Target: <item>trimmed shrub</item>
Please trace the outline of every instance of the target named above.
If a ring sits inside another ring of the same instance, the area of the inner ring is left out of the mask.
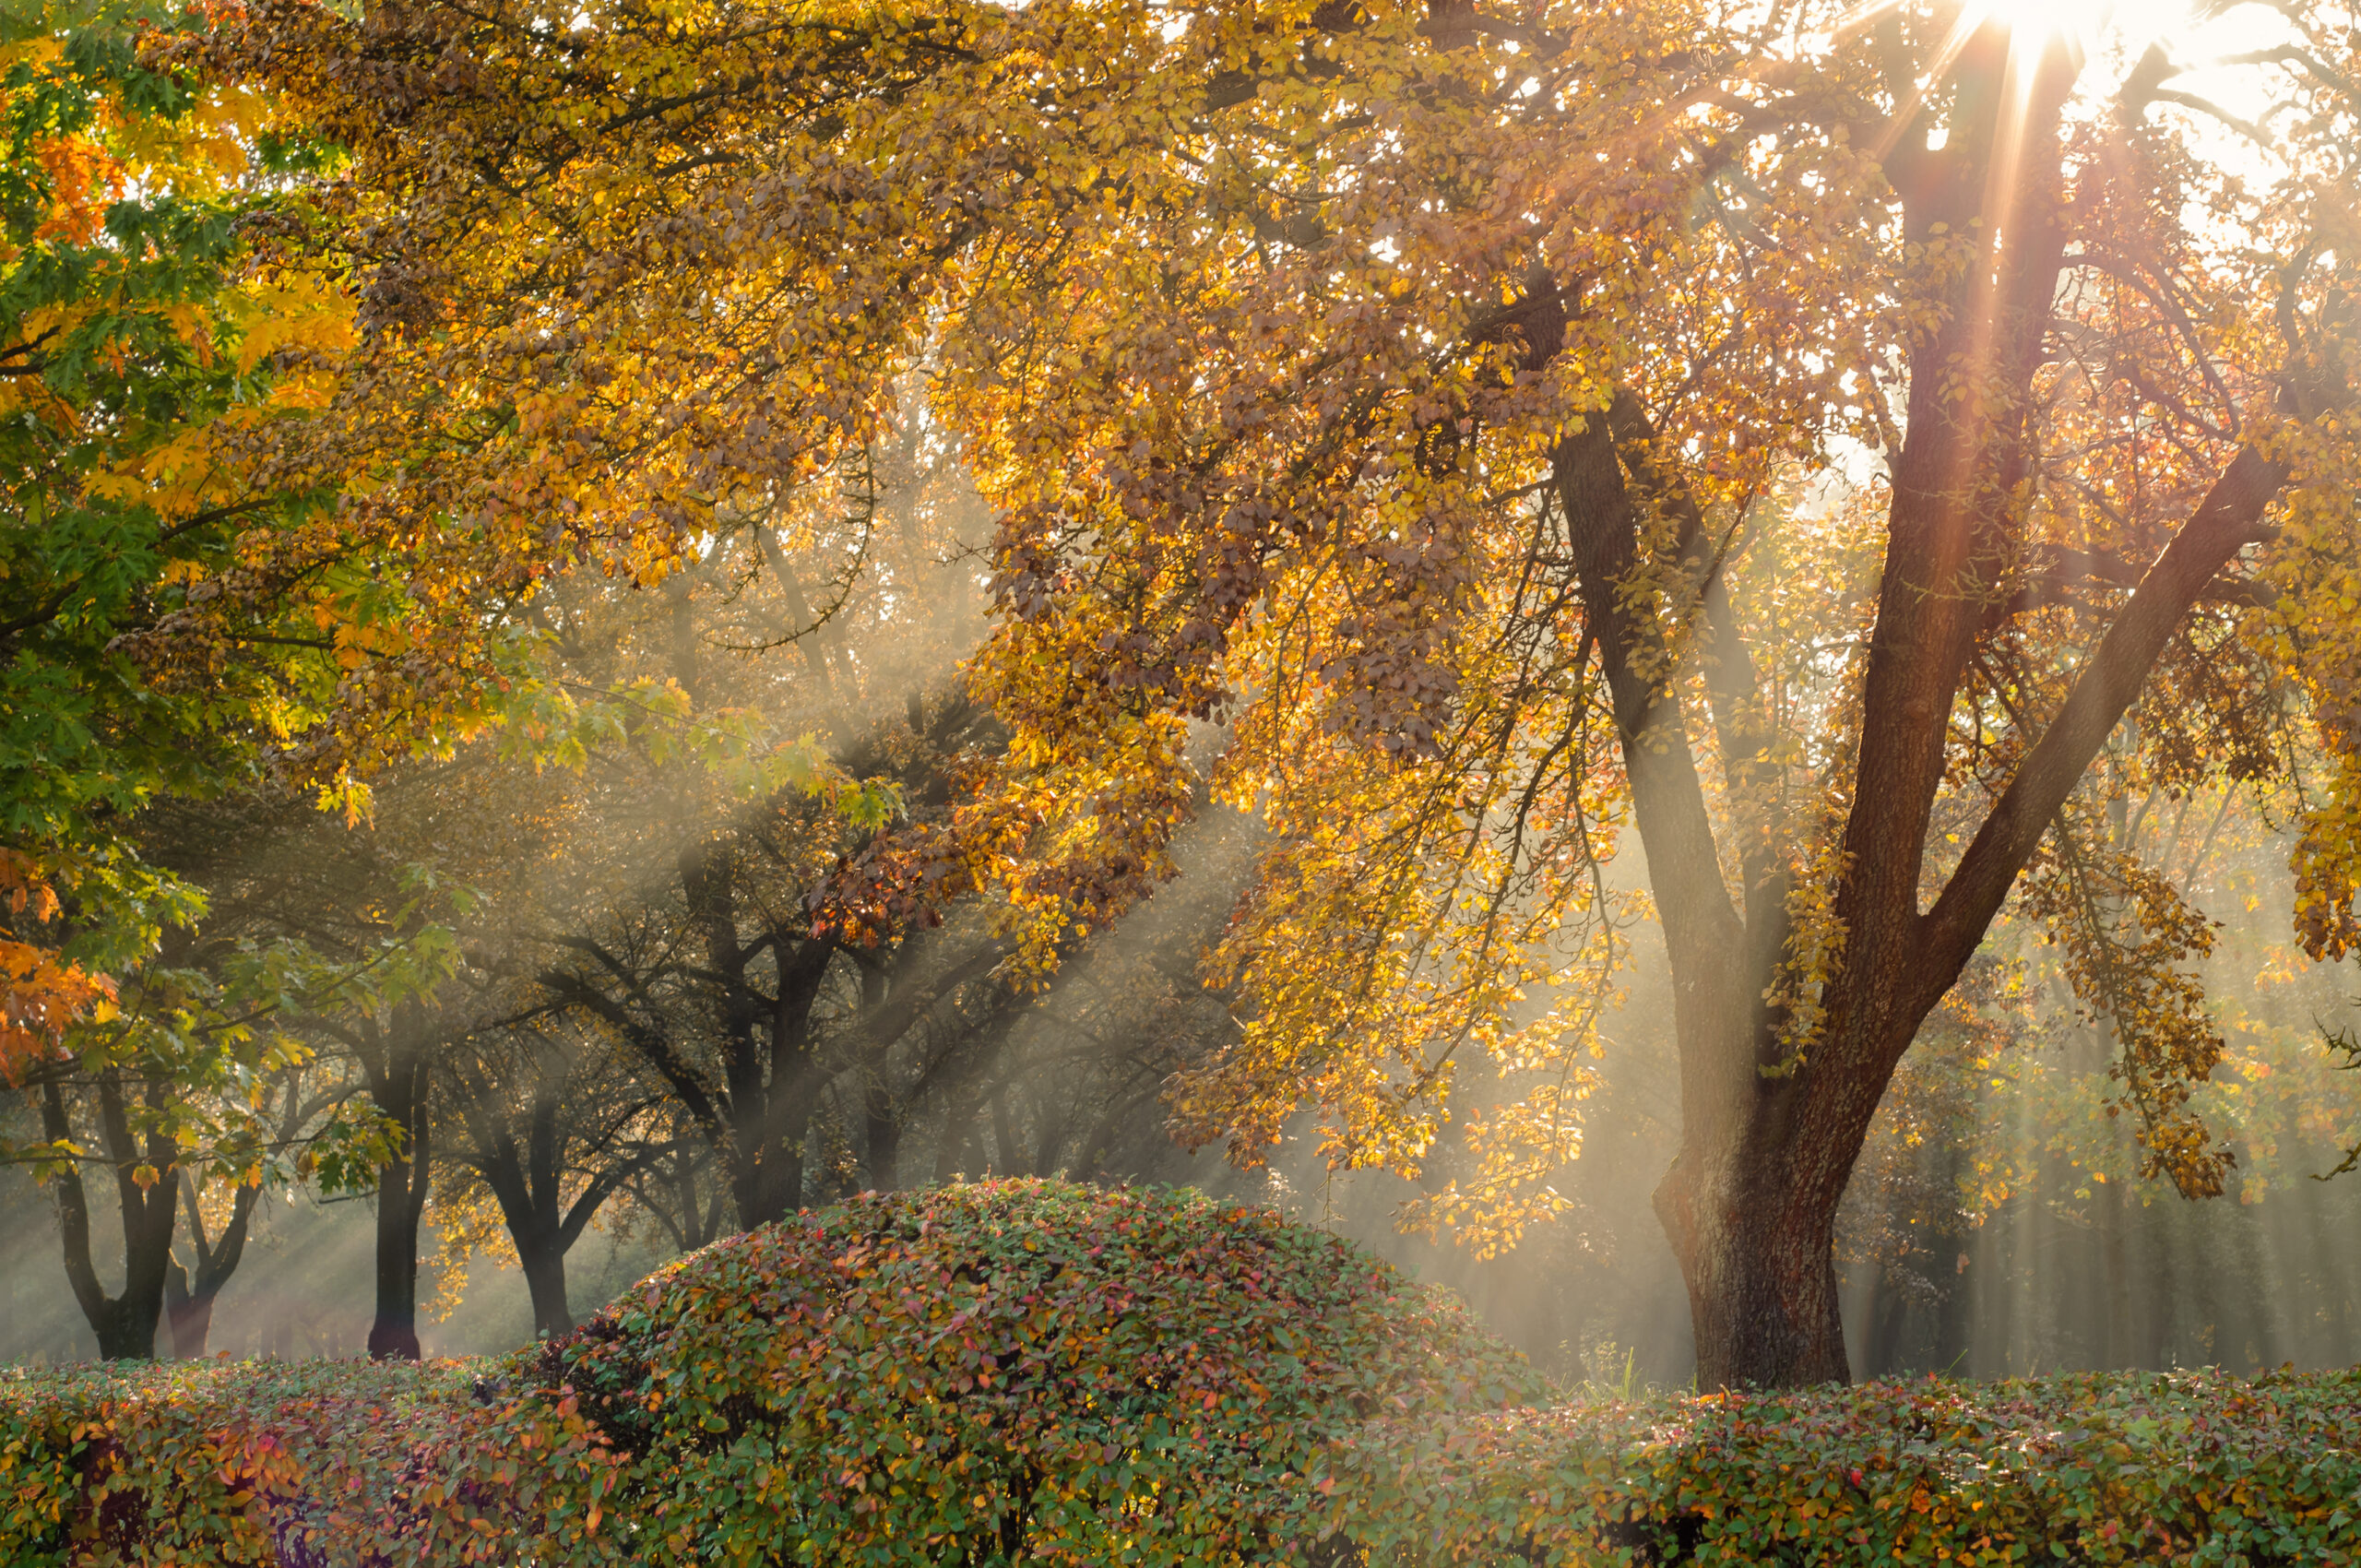
[[[1417,1420],[1536,1399],[1542,1384],[1459,1308],[1334,1236],[1193,1194],[1005,1182],[863,1198],[719,1244],[654,1275],[569,1336],[501,1360],[424,1368],[195,1366],[14,1376],[0,1385],[0,1562],[166,1561],[312,1567],[332,1563],[1241,1563],[1288,1558],[1316,1532],[1327,1500],[1310,1478],[1335,1444],[1371,1420]]]
[[[2361,1371],[2242,1379],[2213,1372],[2076,1374],[1989,1384],[1941,1380],[1718,1398],[1560,1407],[1373,1426],[1338,1455],[1326,1527],[1384,1564],[1723,1564],[1783,1565],[2218,1564],[2227,1568],[2330,1568],[2361,1562]]]
[[[1082,1563],[1263,1561],[1299,1537],[1316,1497],[1304,1479],[1330,1445],[1372,1418],[1415,1419],[1531,1400],[1543,1387],[1525,1364],[1454,1305],[1332,1234],[1289,1225],[1268,1212],[1184,1194],[1010,1182],[860,1199],[699,1253],[655,1276],[541,1356],[533,1370],[543,1390],[575,1390],[585,1414],[618,1449],[658,1457],[629,1474],[631,1516],[671,1554],[702,1562],[972,1562],[1026,1560]]]

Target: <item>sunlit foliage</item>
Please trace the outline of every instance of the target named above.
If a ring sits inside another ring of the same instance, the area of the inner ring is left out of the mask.
[[[2322,756],[2338,782],[2305,806],[2303,940],[2329,956],[2348,926],[2352,510],[2354,37],[2344,7],[2289,8],[2286,46],[2244,62],[2272,108],[2264,154],[2229,157],[2169,49],[2090,53],[2022,7],[1554,4],[1509,15],[1457,4],[889,5],[849,13],[758,4],[326,7],[268,0],[152,57],[267,88],[352,164],[308,191],[325,215],[304,260],[353,291],[360,340],[331,397],[245,445],[255,469],[347,498],[238,568],[273,595],[336,551],[397,554],[414,631],[356,650],[331,744],[363,761],[411,719],[498,678],[501,641],[561,561],[656,586],[748,518],[799,549],[858,506],[889,434],[942,433],[993,512],[998,632],[971,673],[1013,734],[994,797],[1023,829],[997,870],[1032,973],[1154,885],[1190,801],[1189,726],[1231,726],[1216,789],[1268,819],[1272,847],[1213,968],[1245,996],[1243,1039],[1175,1094],[1183,1130],[1258,1159],[1299,1105],[1318,1104],[1334,1161],[1418,1171],[1467,1061],[1514,1087],[1464,1129],[1477,1166],[1429,1195],[1422,1218],[1494,1247],[1562,1206],[1551,1176],[1578,1146],[1596,1028],[1649,914],[1669,955],[1682,1064],[1682,1147],[1657,1204],[1690,1279],[1709,1382],[1841,1376],[1831,1243],[1837,1203],[1888,1079],[2011,899],[2058,936],[2077,998],[2111,1017],[2145,1169],[2195,1195],[2222,1190],[2228,1153],[2190,1107],[2221,1049],[2193,976],[2209,928],[2168,879],[2101,842],[2084,776],[2127,718],[2142,784],[2247,787]],[[178,628],[197,649],[235,628],[230,594]],[[1636,833],[1647,882],[1611,870]]]

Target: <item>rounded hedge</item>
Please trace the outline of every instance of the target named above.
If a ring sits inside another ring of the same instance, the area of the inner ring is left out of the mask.
[[[1541,1396],[1542,1381],[1457,1305],[1332,1234],[1289,1224],[1268,1211],[1182,1193],[1008,1181],[863,1197],[718,1244],[659,1272],[539,1356],[529,1372],[544,1397],[575,1397],[585,1420],[635,1462],[622,1505],[660,1556],[702,1562],[888,1563],[1258,1562],[1283,1555],[1310,1536],[1323,1498],[1308,1478],[1334,1443],[1369,1420],[1501,1408]]]
[[[718,1244],[649,1277],[572,1335],[498,1360],[410,1366],[208,1362],[0,1372],[0,1562],[11,1567],[153,1562],[314,1568],[336,1565],[875,1564],[1220,1564],[1350,1556],[1329,1518],[1337,1442],[1375,1422],[1492,1409],[1541,1394],[1539,1379],[1456,1306],[1335,1237],[1197,1194],[1010,1181],[862,1198]]]

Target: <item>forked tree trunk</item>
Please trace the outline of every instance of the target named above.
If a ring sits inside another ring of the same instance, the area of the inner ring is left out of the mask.
[[[543,1043],[526,1064],[513,1061],[492,1071],[457,1053],[446,1064],[454,1090],[454,1107],[469,1135],[469,1149],[461,1158],[477,1171],[496,1200],[519,1257],[532,1303],[537,1337],[568,1334],[575,1325],[567,1295],[565,1257],[605,1201],[654,1163],[647,1154],[599,1170],[567,1201],[566,1190],[575,1168],[569,1150],[610,1156],[629,1118],[618,1116],[601,1124],[570,1112],[568,1101],[575,1088],[570,1052]],[[520,1126],[509,1095],[517,1076],[528,1078],[531,1091]]]
[[[89,1204],[79,1169],[70,1164],[55,1181],[65,1267],[75,1298],[96,1338],[101,1358],[108,1360],[152,1360],[162,1310],[178,1206],[177,1148],[169,1135],[153,1131],[142,1138],[132,1128],[129,1099],[120,1075],[106,1072],[96,1084],[100,1128],[115,1175],[124,1243],[125,1282],[121,1293],[109,1296],[101,1283],[92,1251]],[[62,1088],[53,1081],[42,1087],[43,1134],[53,1143],[70,1143],[74,1132]],[[150,1081],[145,1088],[150,1110],[169,1088]]]
[[[184,1266],[175,1256],[169,1266],[165,1285],[165,1311],[176,1358],[197,1359],[207,1353],[214,1303],[240,1263],[261,1187],[242,1185],[233,1195],[231,1218],[218,1241],[207,1237],[196,1185],[184,1177],[184,1202],[186,1208],[195,1267]]]

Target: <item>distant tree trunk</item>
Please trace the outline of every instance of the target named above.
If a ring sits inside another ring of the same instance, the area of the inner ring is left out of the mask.
[[[2106,1182],[2096,1195],[2096,1217],[2100,1233],[2100,1258],[2105,1284],[2102,1297],[2104,1318],[2100,1365],[2110,1371],[2137,1366],[2137,1305],[2131,1285],[2131,1272],[2128,1253],[2128,1194],[2125,1182]]]
[[[991,1174],[1003,1177],[1026,1174],[1018,1153],[1018,1145],[1008,1101],[1008,1082],[1004,1077],[994,1083],[988,1099],[995,1152],[991,1170]]]
[[[864,1127],[869,1181],[873,1191],[889,1192],[898,1187],[898,1158],[901,1132],[900,1108],[890,1087],[878,1075],[871,1075],[862,1086]]]
[[[1117,1139],[1122,1134],[1126,1123],[1140,1111],[1146,1100],[1155,1093],[1158,1080],[1151,1071],[1137,1072],[1114,1096],[1086,1140],[1074,1169],[1079,1180],[1105,1180],[1109,1175],[1109,1159]]]
[[[2305,1243],[2310,1254],[2327,1272],[2327,1304],[2319,1318],[2325,1334],[2325,1353],[2317,1359],[2328,1365],[2351,1365],[2356,1357],[2352,1320],[2355,1303],[2346,1263],[2348,1254],[2330,1235],[2319,1203],[2298,1204],[2296,1213],[2305,1225]]]
[[[898,1155],[900,1133],[900,1110],[889,1074],[889,1054],[895,1041],[867,1038],[858,1068],[861,1101],[864,1155],[870,1186],[874,1191],[891,1191],[898,1185]],[[860,978],[863,1016],[874,1016],[887,1001],[892,978],[885,964],[863,963]]]
[[[753,972],[760,945],[751,948],[741,933],[738,846],[726,832],[705,835],[683,846],[673,866],[688,922],[702,942],[706,976],[718,1015],[722,1079],[718,1122],[706,1123],[712,1132],[726,1130],[720,1154],[742,1229],[780,1220],[801,1204],[807,1130],[825,1079],[813,1060],[810,1016],[836,950],[834,944],[785,922],[765,932],[776,976],[775,991],[766,997]],[[704,667],[687,578],[670,583],[673,679],[694,699],[704,700]],[[679,1087],[686,1070],[669,1059],[657,1064]]]
[[[775,1084],[740,1102],[733,1099],[730,1186],[742,1229],[751,1229],[786,1218],[801,1206],[808,1143],[820,1085],[816,1072],[796,1071],[782,1084]]]
[[[720,1149],[742,1229],[774,1222],[795,1210],[801,1201],[808,1132],[827,1076],[815,1059],[810,1019],[836,947],[784,926],[770,933],[777,992],[766,997],[751,974],[756,956],[740,937],[734,847],[723,837],[694,842],[677,856],[676,869],[689,919],[702,938],[707,976],[720,1014],[723,1087],[719,1111],[727,1125],[727,1144]]]
[[[128,1099],[119,1074],[101,1073],[96,1084],[101,1134],[115,1173],[124,1240],[125,1284],[121,1294],[110,1297],[102,1288],[93,1260],[88,1197],[78,1167],[69,1166],[55,1181],[65,1265],[75,1299],[96,1337],[101,1357],[107,1360],[152,1360],[164,1299],[179,1198],[178,1149],[169,1135],[152,1131],[142,1140],[132,1130]],[[43,1084],[42,1104],[44,1135],[53,1144],[72,1141],[74,1132],[61,1087],[50,1081]],[[170,1088],[150,1080],[144,1094],[153,1110]]]
[[[1973,1347],[1971,1338],[1973,1289],[1981,1281],[1971,1262],[1966,1239],[1960,1238],[1951,1264],[1938,1276],[1942,1294],[1936,1312],[1929,1371],[1942,1374],[1965,1375]]]
[[[643,1208],[656,1217],[678,1252],[685,1253],[707,1246],[719,1236],[728,1217],[730,1199],[725,1184],[707,1179],[714,1168],[713,1146],[698,1134],[699,1126],[694,1111],[675,1107],[667,1141],[649,1151],[647,1159],[625,1175],[625,1182]]]
[[[1869,1322],[1865,1338],[1863,1375],[1871,1380],[1892,1377],[1900,1369],[1904,1334],[1908,1319],[1908,1299],[1892,1281],[1892,1268],[1881,1262],[1875,1266],[1869,1300]]]
[[[994,998],[956,1045],[938,1061],[927,1082],[931,1094],[944,1106],[933,1144],[931,1177],[938,1184],[981,1170],[983,1163],[977,1122],[983,1106],[986,1081],[995,1073],[1011,1037],[1025,1010],[1020,998],[1004,991]],[[1062,969],[1059,981],[1066,980],[1070,971]]]
[[[2177,1217],[2161,1205],[2143,1209],[2145,1241],[2147,1244],[2145,1289],[2143,1294],[2150,1304],[2142,1365],[2153,1370],[2168,1370],[2177,1359],[2175,1353],[2175,1334],[2177,1311],[2176,1257],[2178,1227],[2172,1222]]]
[[[937,1183],[945,1183],[966,1175],[977,1162],[969,1155],[974,1146],[979,1101],[973,1091],[959,1095],[947,1110],[935,1144],[932,1177]]]
[[[599,1170],[569,1204],[564,1198],[567,1171],[564,1100],[570,1081],[562,1052],[550,1052],[540,1059],[521,1150],[498,1099],[501,1087],[477,1070],[454,1068],[462,1088],[460,1114],[475,1146],[469,1159],[492,1190],[518,1253],[531,1299],[537,1337],[570,1333],[574,1324],[567,1295],[565,1258],[600,1206],[635,1170],[628,1165]]]
[[[165,1313],[176,1360],[198,1360],[207,1354],[213,1304],[218,1292],[207,1293],[196,1289],[189,1271],[176,1258],[168,1271],[165,1289]]]
[[[422,1356],[417,1324],[420,1234],[430,1177],[428,1134],[421,1124],[412,1137],[409,1158],[389,1161],[380,1167],[374,1241],[375,1305],[366,1349],[371,1360],[419,1360]]]
[[[365,1020],[361,1036],[367,1047],[360,1053],[373,1100],[401,1132],[402,1152],[379,1166],[375,1229],[375,1311],[366,1347],[372,1360],[419,1360],[422,1354],[417,1326],[419,1239],[431,1175],[431,1102],[435,1030],[424,1006],[413,1001],[397,1004],[387,1028]]]
[[[1031,1174],[1047,1177],[1058,1174],[1062,1169],[1062,1157],[1069,1140],[1068,1132],[1071,1117],[1069,1113],[1054,1112],[1042,1103],[1042,1097],[1037,1092],[1034,1097],[1037,1111],[1037,1130],[1030,1164]]]
[[[564,1250],[543,1241],[528,1251],[520,1246],[520,1254],[533,1313],[535,1336],[544,1338],[568,1334],[574,1326],[567,1297]]]
[[[231,1218],[218,1242],[208,1242],[195,1185],[183,1176],[195,1265],[192,1271],[175,1258],[169,1266],[165,1283],[166,1313],[176,1358],[194,1359],[206,1355],[215,1300],[239,1265],[261,1187],[240,1185],[233,1195]]]

